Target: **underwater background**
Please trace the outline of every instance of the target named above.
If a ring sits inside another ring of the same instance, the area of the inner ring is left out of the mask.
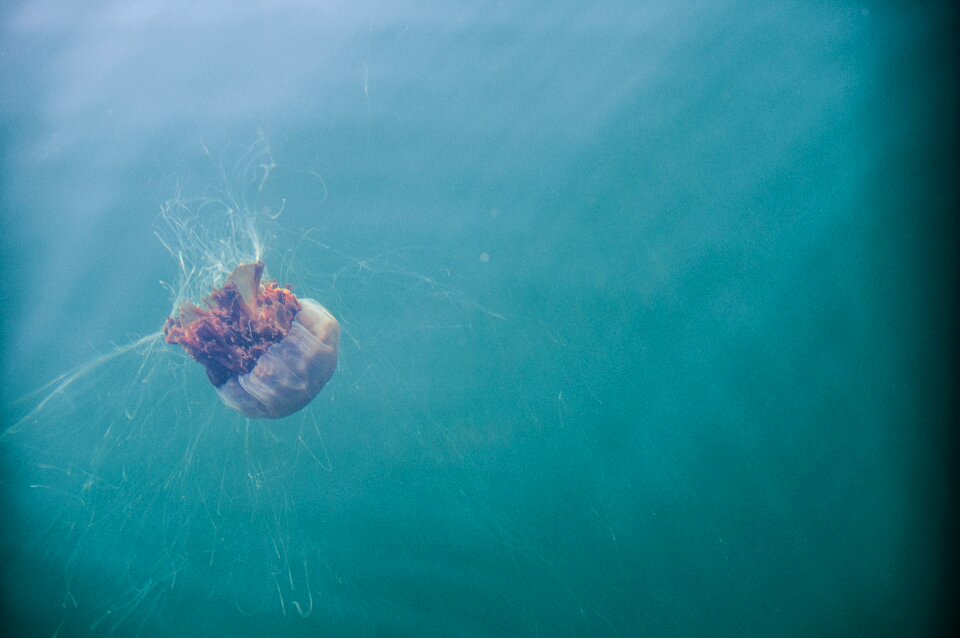
[[[2,504],[3,620],[11,635],[232,636],[552,636],[931,635],[952,620],[952,431],[955,341],[956,10],[948,2],[221,2],[8,2],[0,12],[0,213],[2,220]],[[220,404],[201,367],[158,337],[183,270],[171,232],[199,253],[250,238],[230,228],[233,217],[256,220],[269,275],[328,306],[344,327],[339,371],[304,413],[278,422],[248,421]]]

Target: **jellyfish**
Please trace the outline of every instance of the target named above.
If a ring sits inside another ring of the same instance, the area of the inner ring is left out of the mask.
[[[43,623],[44,634],[149,634],[177,624],[177,613],[203,599],[206,617],[246,627],[285,627],[294,633],[315,633],[329,622],[329,610],[356,603],[341,576],[355,570],[355,557],[339,542],[354,510],[367,510],[369,466],[383,467],[378,477],[424,453],[439,463],[461,463],[476,437],[472,421],[500,423],[499,414],[474,414],[473,386],[456,375],[460,358],[449,348],[474,343],[497,354],[549,350],[531,345],[504,319],[461,292],[446,269],[432,273],[423,267],[424,250],[396,247],[383,253],[357,255],[317,239],[328,227],[297,227],[325,192],[311,172],[291,171],[274,162],[262,141],[239,158],[218,160],[203,195],[176,195],[164,203],[151,229],[177,266],[159,281],[168,295],[157,315],[141,315],[143,332],[62,374],[15,404],[4,402],[0,448],[11,529],[43,529],[43,543],[21,543],[10,533],[1,548],[11,573],[26,574],[16,612]],[[533,397],[502,393],[516,384],[494,385],[489,405],[537,406]],[[293,204],[267,179],[276,172],[292,178]],[[63,337],[54,324],[37,323],[21,328],[55,340]],[[380,301],[404,299],[404,322]],[[445,473],[426,473],[442,495]],[[424,352],[439,354],[428,369],[417,364]],[[479,362],[499,369],[500,355]],[[411,339],[430,350],[412,351]],[[349,348],[351,355],[339,358],[339,347]],[[200,375],[201,366],[219,399]],[[348,509],[336,507],[346,497]]]
[[[205,300],[205,308],[186,302],[179,308],[179,316],[168,318],[164,328],[166,342],[182,346],[192,358],[204,366],[208,377],[225,405],[249,418],[278,419],[298,412],[316,397],[333,375],[337,365],[340,336],[339,323],[323,305],[309,298],[298,299],[290,289],[279,286],[277,282],[261,283],[264,262],[239,264],[221,288],[215,288]]]

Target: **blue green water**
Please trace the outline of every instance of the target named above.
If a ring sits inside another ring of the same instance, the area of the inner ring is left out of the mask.
[[[662,636],[926,635],[940,627],[948,611],[948,399],[952,386],[954,258],[956,67],[950,65],[956,11],[940,4],[734,1],[678,3],[168,3],[10,3],[0,13],[0,84],[3,419],[3,596],[5,621],[23,635]],[[339,372],[304,415],[267,425],[249,422],[220,405],[201,368],[172,348],[137,348],[83,374],[61,390],[34,392],[53,378],[161,329],[180,266],[155,235],[164,203],[181,196],[204,223],[201,197],[223,200],[227,193],[262,216],[268,271],[337,314],[345,333]]]

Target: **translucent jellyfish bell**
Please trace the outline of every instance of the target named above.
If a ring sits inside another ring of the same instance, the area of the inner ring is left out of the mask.
[[[279,419],[299,411],[312,401],[334,374],[338,358],[340,330],[337,320],[321,304],[308,298],[298,299],[289,289],[280,287],[276,282],[260,283],[265,264],[259,262],[239,265],[221,289],[214,289],[205,301],[206,308],[187,303],[180,307],[179,318],[169,317],[164,329],[167,342],[180,344],[193,358],[204,366],[222,401],[229,407],[251,418]]]

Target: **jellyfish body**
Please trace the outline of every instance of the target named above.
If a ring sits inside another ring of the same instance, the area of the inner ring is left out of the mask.
[[[262,354],[251,372],[232,378],[217,388],[217,393],[226,405],[248,417],[277,419],[290,415],[302,409],[320,392],[332,376],[336,368],[339,342],[339,323],[323,306],[311,299],[300,299],[302,309],[295,316],[289,332],[281,341],[272,345]]]
[[[251,418],[278,419],[299,411],[313,400],[334,374],[338,358],[340,331],[338,322],[328,310],[312,299],[299,299],[288,289],[271,282],[264,286],[259,283],[264,266],[259,262],[239,266],[221,289],[215,289],[205,301],[206,308],[187,304],[180,308],[179,318],[169,318],[165,329],[167,342],[181,344],[194,359],[203,364],[222,401],[229,407]]]

